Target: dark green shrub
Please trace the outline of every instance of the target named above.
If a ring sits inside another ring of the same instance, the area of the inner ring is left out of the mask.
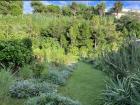
[[[22,41],[25,46],[29,49],[33,48],[32,47],[32,43],[31,39],[27,38],[24,38]]]
[[[122,32],[125,36],[134,36],[138,38],[140,38],[140,33],[139,35],[140,31],[140,21],[131,15],[127,15],[129,16],[122,16],[117,22],[117,26],[116,24],[117,28],[116,26],[117,30],[118,30]]]
[[[29,63],[31,61],[32,57],[32,48],[30,39],[27,40],[29,41],[25,41],[25,39],[21,40],[1,40],[0,43],[0,62],[7,66],[9,66],[11,62],[14,66],[21,66],[26,63]],[[27,42],[30,42],[30,44],[27,44]]]
[[[47,94],[42,94],[42,95],[37,97],[31,98],[26,102],[26,105],[79,105],[81,104],[77,101],[75,101],[67,97],[61,96],[57,94],[49,94],[45,95]]]
[[[63,20],[59,20],[61,19],[50,22],[48,27],[41,29],[41,33],[40,31],[41,36],[47,37],[51,37],[56,39],[59,40],[62,35],[65,36],[66,36],[68,31],[69,25],[69,21]]]

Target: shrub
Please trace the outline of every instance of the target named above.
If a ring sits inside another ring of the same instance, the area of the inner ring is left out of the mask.
[[[32,43],[31,39],[28,38],[24,38],[22,41],[27,48],[30,49],[32,48]]]
[[[32,51],[31,46],[32,48],[31,44],[28,44],[26,43],[29,42],[31,43],[30,39],[28,39],[28,41],[25,41],[25,39],[22,40],[9,40],[11,41],[5,40],[6,41],[1,40],[0,43],[0,62],[6,65],[7,67],[7,65],[10,66],[7,64],[13,63],[15,67],[16,66],[20,66],[26,63],[29,63],[31,61],[32,57]]]
[[[67,70],[60,71],[54,70],[52,70],[48,72],[47,80],[51,82],[52,83],[59,85],[64,85],[65,84],[67,79],[68,79],[71,74],[71,72]]]
[[[42,96],[31,98],[27,101],[26,105],[79,105],[81,104],[77,101],[73,101],[72,99],[65,97],[55,94],[46,94],[48,95],[45,94],[40,95]]]
[[[39,89],[38,91],[35,87],[35,83],[34,85],[33,83],[28,81],[29,80],[24,80],[26,81],[19,81],[14,84],[10,87],[10,90],[9,90],[12,97],[23,98],[32,97],[30,96],[35,96],[39,95]]]
[[[48,27],[42,29],[40,33],[41,35],[42,36],[47,37],[51,37],[57,39],[58,41],[61,36],[62,35],[66,36],[64,35],[66,35],[68,30],[67,30],[70,24],[69,25],[69,21],[64,19],[65,20],[58,19],[56,20],[52,20],[54,21],[50,22]]]
[[[18,81],[10,87],[9,91],[11,95],[11,97],[21,98],[25,98],[30,97],[37,96],[41,93],[47,93],[45,94],[52,92],[50,93],[54,93],[58,91],[56,90],[57,86],[49,83],[43,82],[39,83],[41,82],[37,82],[32,80],[24,80],[22,81]]]
[[[103,93],[104,97],[103,98],[103,104],[106,105],[138,105],[138,104],[140,101],[140,93],[139,89],[140,85],[140,79],[134,76],[129,76],[131,77],[123,78],[123,80],[120,80],[118,77],[117,80],[113,81],[114,80],[109,80],[111,81],[107,84],[106,89]]]
[[[117,22],[117,26],[116,24],[117,28],[116,26],[117,30],[118,30],[122,32],[123,32],[124,36],[137,36],[135,37],[140,38],[140,34],[139,36],[140,30],[140,22],[136,17],[135,19],[135,15],[133,16],[134,15],[130,15],[126,16],[122,16]]]
[[[53,93],[57,93],[57,85],[45,82],[44,80],[43,82],[39,83],[36,84],[37,91],[38,89],[40,93],[46,93],[44,94]]]
[[[0,14],[6,15],[10,14],[11,15],[18,16],[16,15],[21,15],[23,12],[22,13],[23,9],[23,5],[22,7],[23,3],[22,1],[15,1],[17,2],[9,1],[1,1],[0,4]]]
[[[104,71],[110,75],[115,79],[118,74],[120,78],[126,77],[133,73],[136,73],[139,68],[140,62],[140,48],[138,43],[133,39],[128,39],[122,46],[118,51],[114,51],[107,53],[104,54],[102,60],[101,65],[103,65],[102,67]]]

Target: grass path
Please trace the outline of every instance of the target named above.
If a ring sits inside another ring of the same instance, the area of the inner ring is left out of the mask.
[[[101,101],[97,100],[100,96],[102,90],[103,90],[105,86],[105,81],[104,81],[107,77],[106,78],[105,74],[100,71],[93,69],[93,67],[89,64],[85,64],[87,63],[80,62],[78,65],[77,70],[75,70],[72,76],[68,81],[66,85],[66,86],[60,88],[61,95],[62,94],[66,96],[68,96],[74,99],[79,100],[82,104],[83,105],[98,105],[101,103],[99,102]]]

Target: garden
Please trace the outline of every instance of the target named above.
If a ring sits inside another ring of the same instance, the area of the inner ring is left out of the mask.
[[[106,4],[103,1],[96,6],[89,6],[72,2],[71,5],[61,7],[54,5],[46,5],[39,1],[32,1],[31,5],[33,9],[33,14],[23,14],[23,1],[0,1],[0,105],[139,105],[140,101],[140,44],[138,39],[140,38],[140,23],[139,14],[130,12],[118,19],[115,18],[111,13],[113,12],[120,13],[124,5],[120,2],[116,2],[109,12],[105,13]]]

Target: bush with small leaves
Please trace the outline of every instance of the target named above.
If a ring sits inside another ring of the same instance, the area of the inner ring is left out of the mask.
[[[35,96],[39,95],[39,90],[36,89],[35,84],[34,84],[31,82],[27,80],[23,80],[25,81],[19,81],[14,84],[11,86],[9,92],[10,90],[11,97],[24,98]]]
[[[45,94],[49,93],[53,93],[57,92],[57,87],[56,85],[44,82],[39,82],[32,80],[22,80],[24,81],[19,81],[14,84],[11,86],[9,91],[11,95],[11,97],[21,98],[25,98],[30,97],[37,96],[42,93],[47,93]]]
[[[67,70],[60,71],[54,70],[52,70],[48,72],[47,80],[51,82],[52,83],[59,85],[64,85],[65,84],[67,79],[68,79],[71,74],[71,72]]]
[[[67,97],[61,96],[57,94],[49,94],[45,95],[47,94],[42,94],[42,95],[37,97],[31,98],[27,101],[25,105],[79,105],[81,104],[77,101],[75,101]]]

